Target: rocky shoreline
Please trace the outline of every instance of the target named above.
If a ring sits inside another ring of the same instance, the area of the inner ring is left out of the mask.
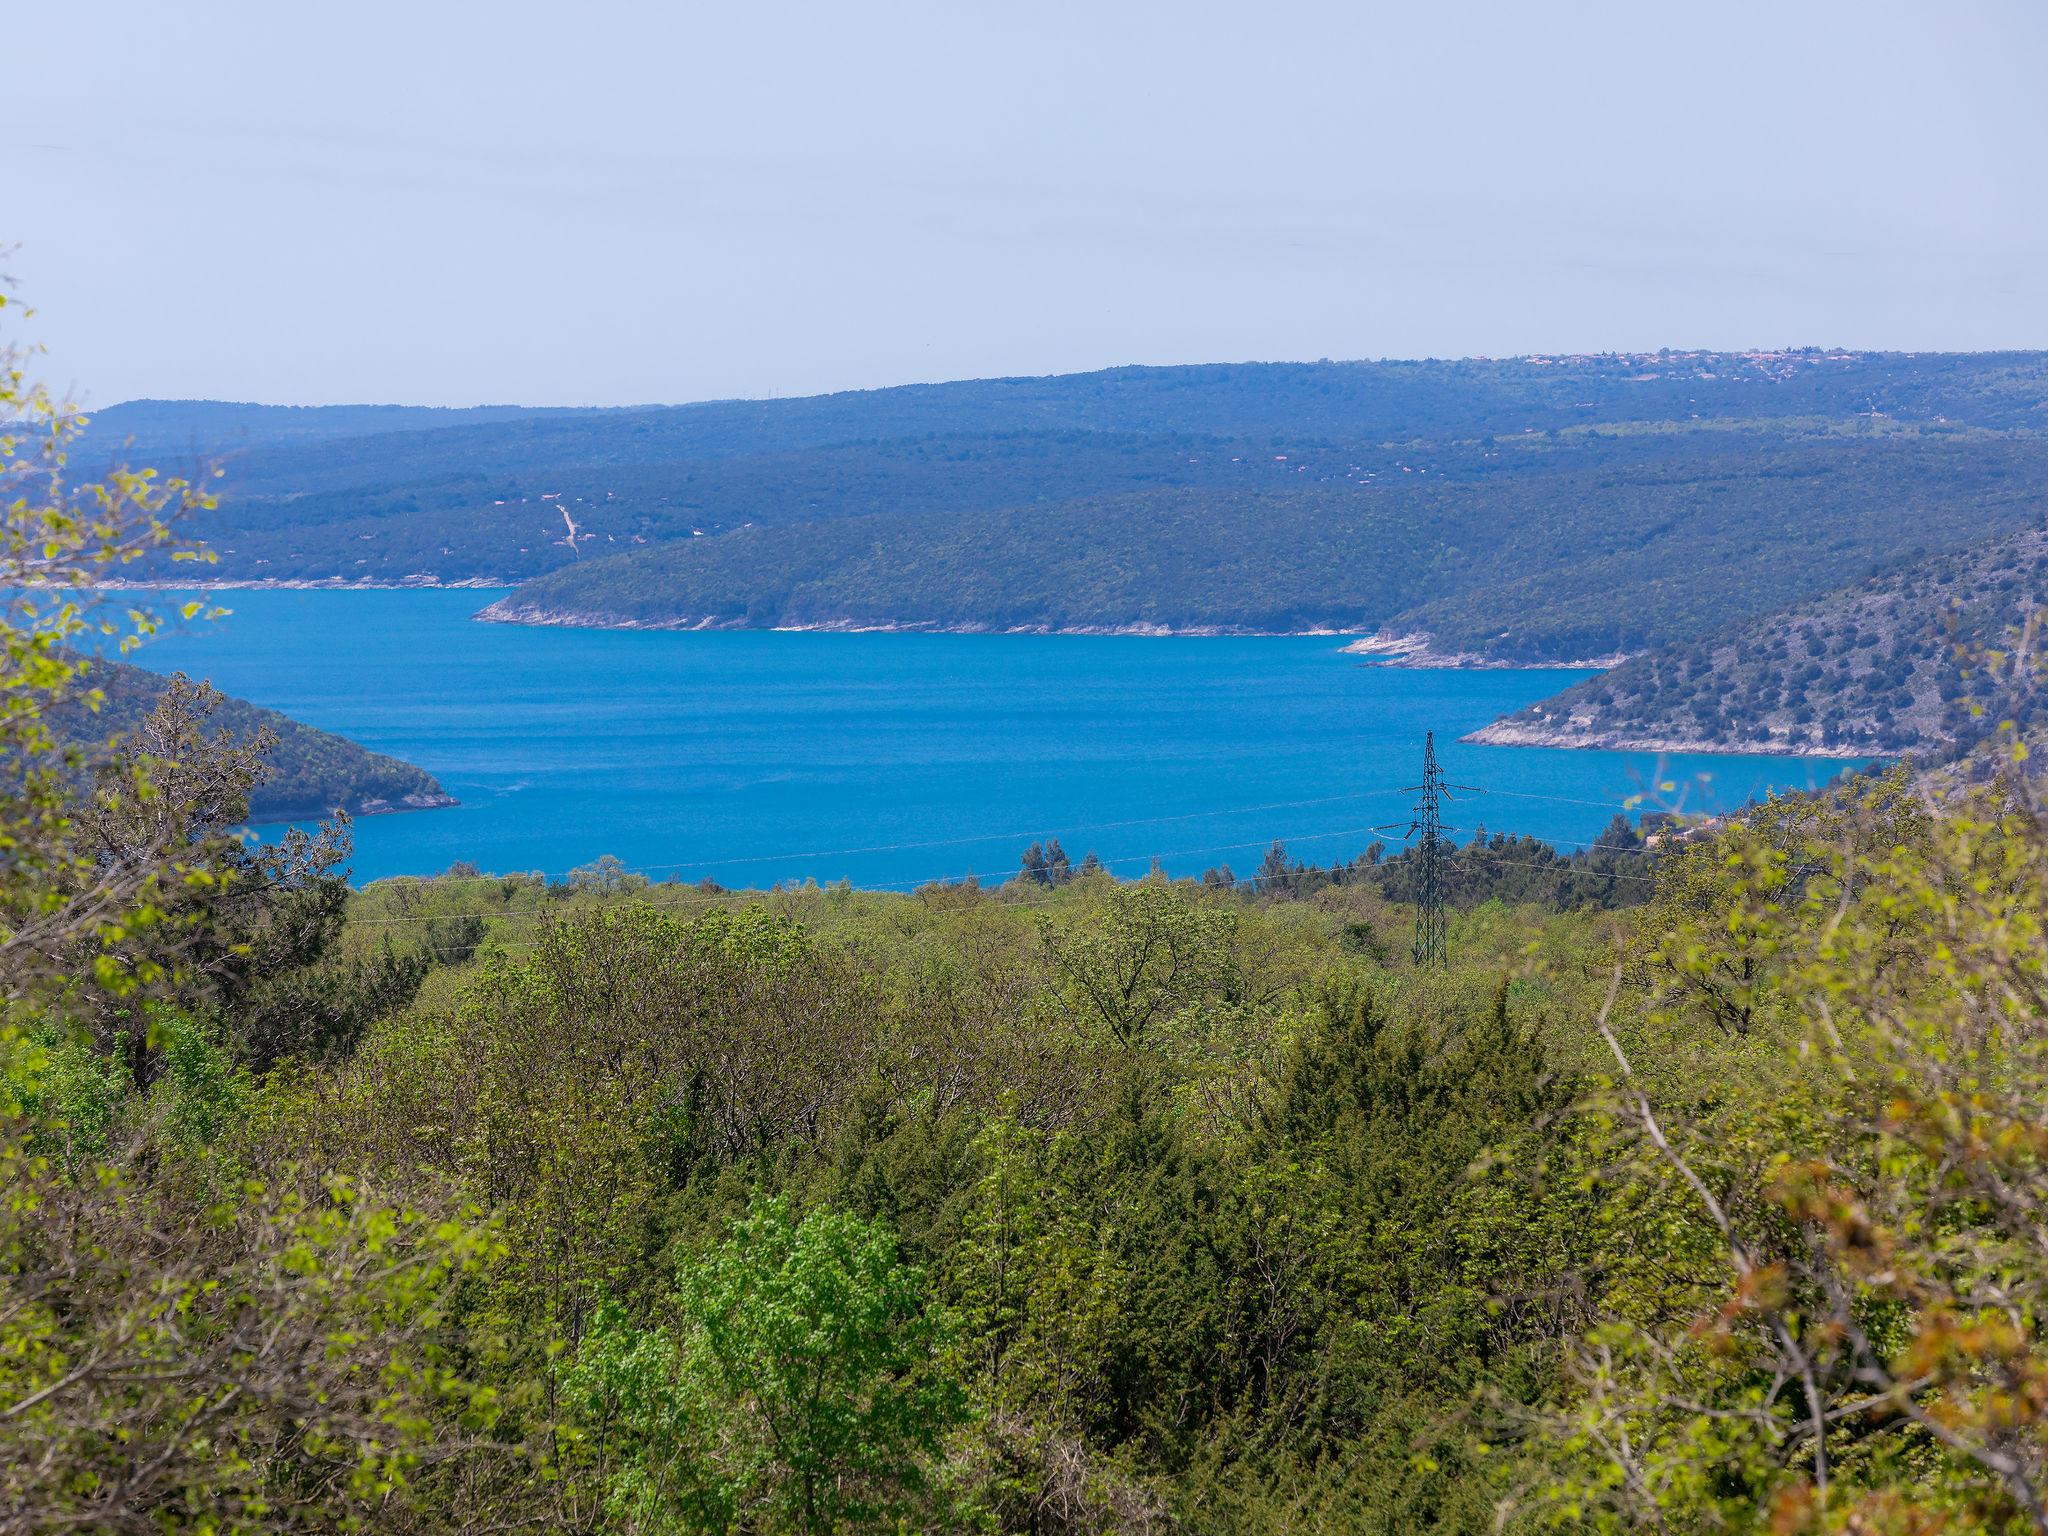
[[[1521,660],[1492,657],[1479,653],[1435,650],[1432,636],[1423,632],[1393,633],[1382,631],[1342,647],[1347,653],[1382,657],[1386,666],[1422,669],[1463,670],[1608,670],[1629,659],[1628,652],[1571,660]]]
[[[1729,742],[1704,739],[1631,734],[1624,731],[1601,731],[1575,726],[1530,723],[1507,717],[1460,737],[1461,742],[1486,745],[1622,751],[1813,758],[1819,760],[1850,761],[1874,754],[1824,749],[1787,740]]]
[[[258,815],[252,817],[251,825],[266,826],[323,820],[343,811],[353,819],[456,807],[461,803],[457,798],[437,790],[433,792],[415,792],[394,800],[383,797],[371,797],[355,803],[338,806],[328,805],[284,806],[264,805]]]
[[[395,801],[383,798],[372,798],[361,802],[360,806],[351,810],[350,815],[369,816],[402,813],[412,811],[455,807],[461,804],[457,798],[437,790],[431,793],[419,792],[408,794]]]
[[[1229,626],[1172,626],[1140,622],[1114,626],[1062,626],[1046,624],[1011,626],[922,623],[865,623],[849,620],[758,626],[738,620],[699,614],[661,620],[628,619],[602,613],[545,608],[504,598],[483,608],[472,617],[479,622],[540,626],[668,632],[734,631],[754,629],[762,632],[803,633],[1044,634],[1155,637],[1335,637],[1358,634],[1356,629],[1318,628],[1281,631]]]

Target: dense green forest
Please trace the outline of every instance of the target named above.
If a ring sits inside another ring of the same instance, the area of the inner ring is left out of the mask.
[[[267,763],[213,724],[205,691],[167,689],[140,727],[153,749],[88,765],[51,723],[88,688],[75,590],[211,509],[205,481],[116,476],[84,502],[66,494],[64,415],[0,367],[0,406],[38,425],[0,443],[18,496],[0,552],[0,1403],[0,1529],[23,1532],[782,1533],[1618,1532],[1989,1536],[2048,1531],[2048,944],[2048,834],[2017,744],[2038,664],[2016,650],[1972,681],[2011,771],[1931,798],[1901,769],[1705,826],[1655,814],[1568,858],[1518,839],[1476,836],[1444,859],[1449,959],[1428,962],[1408,944],[1429,872],[1416,848],[1312,869],[1275,845],[1255,872],[1123,882],[1042,843],[1007,885],[939,884],[908,894],[651,884],[614,858],[556,880],[470,869],[349,890],[345,826],[253,846],[234,834]]]
[[[1508,659],[1557,659],[1683,641],[1847,583],[1919,546],[1936,550],[2029,525],[2048,403],[2041,356],[1805,353],[1671,353],[1490,361],[1212,366],[914,386],[802,399],[607,411],[435,413],[363,406],[312,411],[148,401],[103,412],[76,452],[90,466],[175,442],[226,470],[218,503],[195,519],[228,580],[515,582],[574,565],[519,600],[612,622],[822,622],[1109,628],[1146,624],[1253,629],[1332,623],[1430,632],[1442,648]]]
[[[241,747],[257,746],[266,770],[249,794],[249,815],[258,822],[313,819],[341,810],[358,815],[454,804],[431,775],[411,764],[369,750],[345,738],[303,724],[279,712],[211,692],[181,676],[167,678],[127,663],[102,658],[93,663],[80,691],[49,715],[52,724],[68,742],[93,759],[150,749],[143,733],[152,711],[168,687],[202,694],[209,728]],[[88,707],[86,693],[98,695]]]
[[[1707,636],[1691,645],[1662,647],[1510,716],[1474,739],[1575,745],[1687,747],[1915,754],[1931,762],[1961,756],[1995,734],[2001,719],[1983,709],[1971,682],[1989,654],[2032,646],[2029,615],[2048,604],[2048,534],[2032,531],[1950,553],[1918,559],[1809,603]]]
[[[1906,550],[1948,547],[2039,522],[2048,441],[1892,434],[1869,437],[1680,431],[1549,445],[1474,447],[1356,471],[1347,460],[1297,452],[1298,485],[1268,468],[1245,488],[1187,486],[980,513],[910,512],[749,529],[576,564],[530,582],[491,611],[499,616],[626,624],[875,625],[987,628],[1413,629],[1429,632],[1438,648],[1505,659],[1570,660],[1696,636],[1856,579]]]
[[[1281,481],[1285,466],[1261,472],[1285,446],[1210,438],[1069,431],[882,441],[750,456],[604,466],[442,469],[414,479],[360,486],[345,476],[330,489],[292,481],[289,492],[269,493],[266,464],[254,459],[229,461],[234,484],[209,529],[229,578],[342,574],[388,582],[427,572],[442,580],[505,579],[537,574],[573,559],[563,512],[576,521],[581,556],[746,527],[913,510],[971,512],[1163,485],[1190,485],[1216,489]]]

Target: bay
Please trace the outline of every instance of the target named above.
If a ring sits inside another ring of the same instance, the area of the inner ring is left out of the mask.
[[[474,590],[267,590],[221,593],[229,618],[173,628],[133,658],[157,671],[184,669],[236,694],[426,767],[461,805],[356,821],[353,879],[436,873],[461,860],[491,872],[564,872],[608,853],[651,876],[749,887],[805,878],[904,889],[935,878],[1004,878],[1031,840],[1056,835],[1076,860],[1093,849],[1121,875],[1142,874],[1155,859],[1176,875],[1225,864],[1249,874],[1273,839],[1316,863],[1356,854],[1376,837],[1396,846],[1415,796],[1425,733],[1433,730],[1447,777],[1486,792],[1461,796],[1449,813],[1463,838],[1481,826],[1579,847],[1637,795],[1688,810],[1727,810],[1772,789],[1813,788],[1844,768],[1844,762],[1748,756],[1639,754],[1465,745],[1457,737],[1589,674],[1554,670],[1429,671],[1391,668],[1344,653],[1342,638],[597,631],[474,623],[472,615],[498,594]]]

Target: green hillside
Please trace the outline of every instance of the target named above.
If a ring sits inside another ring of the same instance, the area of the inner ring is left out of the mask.
[[[572,561],[564,512],[577,524],[580,557],[743,528],[911,511],[965,513],[1163,486],[1225,487],[1286,480],[1289,442],[1178,435],[1066,431],[940,436],[675,462],[546,468],[441,468],[411,479],[257,495],[246,476],[270,472],[259,462],[230,463],[224,504],[200,526],[220,557],[219,574],[229,579],[334,577],[392,583],[425,576],[443,581],[521,579]]]
[[[1984,738],[2011,712],[1986,693],[1993,685],[1979,659],[2007,645],[2029,611],[2048,602],[2048,534],[2037,530],[1936,557],[1920,559],[1813,601],[1684,646],[1664,646],[1541,702],[1473,735],[1480,741],[1576,746],[1959,755]]]
[[[1426,635],[1435,649],[1503,660],[1567,660],[1685,643],[1855,581],[1914,552],[1941,551],[2038,524],[2048,438],[2048,355],[1806,352],[1674,353],[1454,361],[1217,365],[920,385],[807,398],[596,411],[331,407],[306,410],[196,402],[136,402],[99,413],[79,462],[183,444],[220,462],[221,502],[187,529],[218,552],[218,581],[531,584],[496,613],[609,624],[803,624],[1031,628],[1380,629]]]
[[[1700,475],[1689,431],[1750,433],[1770,442],[1916,432],[1955,446],[1959,464],[1980,446],[2048,430],[2048,362],[2041,354],[1903,355],[1811,351],[1746,354],[1675,353],[1460,361],[1212,365],[908,386],[808,398],[598,411],[427,411],[396,407],[273,408],[197,402],[137,402],[100,412],[76,462],[97,469],[110,458],[215,457],[223,504],[190,528],[218,552],[217,580],[491,582],[520,581],[590,556],[771,524],[932,513],[937,519],[1180,487],[1213,493],[1444,478],[1474,482],[1678,460],[1677,479]],[[1536,493],[1515,490],[1480,538],[1496,542]],[[1570,490],[1605,516],[1619,493],[1594,483]],[[1328,606],[1345,595],[1318,580],[1300,595],[1306,607]],[[1421,568],[1409,569],[1420,602],[1447,595]],[[1349,547],[1348,560],[1379,558],[1375,548]],[[1424,533],[1425,502],[1404,542]]]
[[[1364,458],[1329,449],[1298,451],[1291,474],[1248,473],[1241,487],[1186,486],[974,513],[920,511],[742,530],[557,569],[487,610],[495,618],[620,625],[896,625],[967,628],[1390,629],[1428,631],[1439,648],[1521,660],[1566,660],[1693,638],[1842,585],[1912,549],[1954,548],[2041,520],[2048,444],[2032,438],[1892,432],[1868,436],[1677,430],[1413,450]]]
[[[240,744],[268,729],[277,740],[268,757],[271,772],[250,792],[250,819],[260,822],[312,819],[341,809],[357,815],[454,805],[434,777],[409,763],[369,750],[348,739],[305,725],[284,714],[229,696],[215,708],[209,724]],[[74,705],[60,706],[56,722],[60,732],[93,753],[130,735],[149,713],[168,679],[127,663],[103,660],[93,663],[88,682],[105,696],[96,714]]]

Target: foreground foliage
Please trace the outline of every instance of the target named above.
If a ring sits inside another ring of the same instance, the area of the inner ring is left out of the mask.
[[[236,994],[161,982],[138,1003],[156,1064],[146,1076],[46,1007],[12,1033],[7,1279],[13,1521],[33,1529],[116,1508],[138,1528],[369,1523],[381,1529],[1214,1531],[1579,1529],[2000,1531],[2041,1528],[2048,1365],[2039,1330],[2048,1147],[2040,929],[2048,839],[2022,798],[1926,807],[1901,777],[1785,803],[1654,860],[1653,900],[1620,912],[1480,903],[1453,916],[1454,968],[1430,973],[1357,938],[1403,927],[1375,880],[1277,890],[1071,876],[897,897],[818,889],[768,894],[466,875],[382,885],[355,900],[329,968],[380,955],[392,931],[431,966],[415,1002],[374,1003],[362,1037],[259,1051]]]
[[[616,1464],[605,1497],[606,1513],[624,1529],[710,1531],[765,1528],[810,1532],[893,1527],[919,1511],[928,1465],[963,1415],[962,1393],[937,1362],[944,1331],[925,1305],[920,1271],[899,1263],[887,1228],[824,1206],[798,1221],[785,1198],[757,1202],[718,1249],[684,1266],[674,1302],[684,1321],[680,1339],[635,1326],[622,1308],[601,1309],[584,1339],[568,1383],[581,1421],[592,1426],[599,1458]]]

